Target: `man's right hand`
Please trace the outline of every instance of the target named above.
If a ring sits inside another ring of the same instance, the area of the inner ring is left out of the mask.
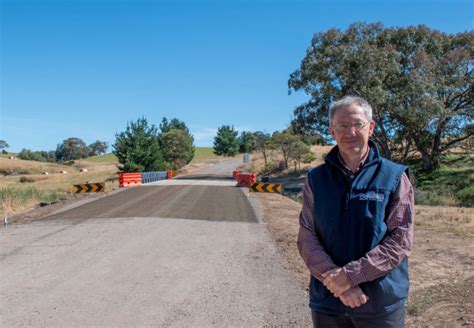
[[[352,308],[356,308],[364,304],[369,300],[368,296],[364,294],[360,287],[356,286],[355,286],[346,291],[339,297],[343,304]]]

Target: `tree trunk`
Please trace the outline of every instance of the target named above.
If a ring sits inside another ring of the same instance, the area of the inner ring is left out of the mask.
[[[426,154],[422,154],[422,166],[423,170],[429,173],[440,167],[440,165],[439,156],[435,156],[428,154],[424,153]]]

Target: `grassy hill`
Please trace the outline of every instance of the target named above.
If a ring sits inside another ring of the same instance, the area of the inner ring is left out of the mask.
[[[75,184],[81,184],[89,182],[106,182],[106,190],[118,188],[116,162],[110,161],[110,156],[104,155],[101,161],[96,159],[91,161],[85,160],[70,162],[70,165],[23,160],[0,157],[0,200],[1,209],[0,213],[3,214],[7,211],[9,215],[31,208],[42,202],[49,203],[68,198],[72,196],[72,186]]]
[[[83,161],[95,163],[118,163],[118,160],[116,156],[112,153],[108,153],[108,154],[93,156],[87,158],[83,160]]]
[[[463,206],[474,207],[474,158],[469,154],[454,154],[443,156],[441,160],[441,167],[430,173],[422,172],[420,162],[413,160],[408,163],[415,179],[416,191],[416,200],[418,204],[429,205],[446,205],[451,206],[459,205]]]

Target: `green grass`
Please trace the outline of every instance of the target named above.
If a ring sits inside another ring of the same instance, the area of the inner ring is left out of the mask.
[[[416,301],[409,301],[406,307],[407,312],[409,315],[416,316],[420,315],[427,310],[431,303],[433,298],[434,293],[432,292],[427,292],[427,293],[418,298]]]
[[[112,153],[109,153],[107,154],[89,157],[83,160],[96,163],[118,163],[117,157]]]
[[[421,171],[421,161],[409,163],[410,168],[416,179],[416,200],[417,204],[428,205],[456,205],[474,207],[474,159],[468,155],[447,155],[442,158],[440,167],[432,172],[428,173]]]
[[[195,147],[195,153],[193,161],[198,161],[208,159],[212,159],[217,157],[213,152],[213,148],[211,147]]]
[[[33,187],[21,188],[6,187],[0,189],[0,199],[2,203],[8,201],[14,201],[23,204],[33,199],[38,199],[42,197],[42,192]]]
[[[11,187],[6,187],[4,188],[0,188],[0,207],[3,213],[22,206],[33,203],[42,203],[51,204],[56,202],[61,199],[65,199],[64,193],[60,193],[55,191],[48,192],[39,190],[34,187],[19,188]]]

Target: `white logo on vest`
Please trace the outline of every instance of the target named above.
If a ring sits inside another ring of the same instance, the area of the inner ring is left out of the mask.
[[[364,201],[368,201],[366,200],[373,201],[384,202],[384,195],[383,193],[379,193],[372,191],[368,191],[365,193],[354,194],[351,196],[351,200],[352,199],[359,197],[359,200]]]

